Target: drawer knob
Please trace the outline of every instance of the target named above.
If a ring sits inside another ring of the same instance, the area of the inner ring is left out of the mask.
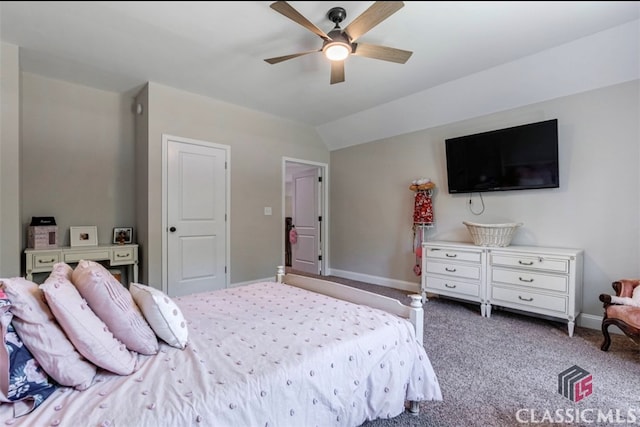
[[[517,262],[521,265],[529,266],[534,264],[533,263],[532,261],[528,262],[525,262],[521,260],[520,260]]]
[[[448,272],[456,272],[457,269],[453,268],[444,267],[446,268],[444,269]]]
[[[456,285],[450,285],[447,283],[445,283],[445,287],[453,289],[456,288]]]
[[[129,256],[129,254],[122,254],[118,253],[117,255],[116,253],[116,257],[123,258],[125,258]]]
[[[56,260],[52,258],[53,259],[48,260],[44,260],[40,259],[37,261],[40,263],[52,263]]]
[[[533,278],[529,279],[525,279],[521,277],[519,277],[519,280],[523,282],[530,283],[534,281],[534,279]]]
[[[533,301],[533,297],[527,298],[523,298],[522,296],[518,296],[519,299],[526,302],[530,302]]]
[[[453,258],[457,257],[457,254],[452,254],[446,253],[446,255],[445,253],[446,257]]]

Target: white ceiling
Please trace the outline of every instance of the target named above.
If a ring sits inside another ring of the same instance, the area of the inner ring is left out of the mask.
[[[496,66],[502,65],[637,19],[640,15],[640,1],[514,1],[406,2],[404,7],[360,38],[360,42],[410,50],[414,53],[405,65],[359,57],[348,57],[345,67],[346,82],[329,85],[330,65],[319,52],[272,65],[262,59],[321,48],[322,40],[316,35],[270,8],[271,1],[203,2],[145,1],[117,2],[1,1],[0,6],[0,35],[2,40],[21,47],[20,60],[24,71],[111,91],[126,92],[151,81],[315,126],[322,126],[337,120]],[[348,13],[343,28],[375,2],[368,1],[290,1],[291,5],[315,25],[327,32],[334,26],[325,15],[331,7],[342,6]]]

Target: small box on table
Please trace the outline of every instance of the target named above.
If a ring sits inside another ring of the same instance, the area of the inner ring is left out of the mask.
[[[32,217],[32,221],[28,229],[27,244],[28,248],[37,249],[49,249],[58,247],[58,229],[54,217]]]

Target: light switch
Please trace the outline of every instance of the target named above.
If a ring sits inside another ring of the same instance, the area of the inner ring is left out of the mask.
[[[264,207],[264,215],[272,215],[272,208],[270,207]]]

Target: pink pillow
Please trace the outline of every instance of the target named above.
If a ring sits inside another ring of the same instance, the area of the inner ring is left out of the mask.
[[[37,284],[20,277],[9,279],[0,279],[0,287],[5,291],[11,302],[11,311],[14,316],[12,322],[18,335],[40,365],[55,381],[64,386],[74,387],[79,390],[84,390],[90,386],[96,373],[96,367],[78,353],[57,322],[46,303],[44,295]]]
[[[74,345],[77,351],[97,366],[120,375],[129,375],[136,369],[137,355],[127,350],[125,345],[116,339],[105,324],[91,309],[71,282],[62,277],[49,277],[40,287],[54,316],[70,340]]]
[[[129,291],[101,264],[91,261],[81,260],[72,273],[72,282],[97,316],[105,323],[116,338],[125,344],[128,349],[146,355],[152,355],[157,353],[159,349],[157,337],[145,319],[142,313],[134,301]]]
[[[52,270],[49,275],[49,278],[53,278],[60,277],[69,280],[71,280],[73,268],[67,264],[63,262],[58,262],[53,265]]]

